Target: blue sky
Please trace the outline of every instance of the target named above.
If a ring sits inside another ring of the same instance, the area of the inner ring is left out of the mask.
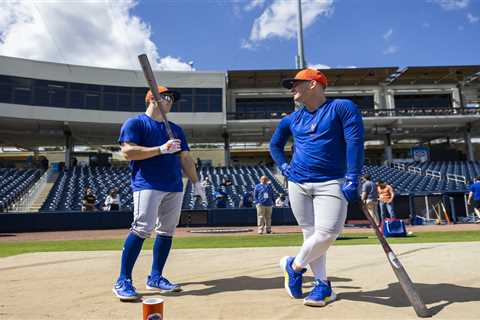
[[[193,69],[212,71],[263,69],[295,69],[296,41],[296,0],[236,0],[224,1],[202,0],[147,0],[74,1],[0,1],[3,9],[0,13],[0,54],[3,55],[76,64],[118,68],[137,69],[136,55],[147,51],[156,69],[175,70],[189,70],[193,60]],[[305,55],[308,65],[327,68],[439,65],[463,65],[480,64],[480,0],[303,0]]]

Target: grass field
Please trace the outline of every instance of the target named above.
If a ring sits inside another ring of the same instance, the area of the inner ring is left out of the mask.
[[[264,247],[298,246],[302,244],[302,235],[298,233],[296,234],[277,234],[266,236],[239,235],[229,236],[211,236],[176,238],[173,245],[174,249],[216,248]],[[123,245],[123,239],[116,239],[114,240],[84,240],[52,241],[29,241],[7,242],[0,243],[0,257],[4,257],[33,252],[68,251],[90,251],[113,250],[120,250]],[[453,242],[480,241],[480,232],[476,231],[453,231],[451,232],[419,232],[405,238],[389,238],[388,241],[393,244],[414,243]],[[338,245],[351,245],[374,244],[379,243],[374,234],[360,234],[350,233],[344,235],[333,244]],[[143,249],[151,249],[153,242],[152,238],[145,241]]]

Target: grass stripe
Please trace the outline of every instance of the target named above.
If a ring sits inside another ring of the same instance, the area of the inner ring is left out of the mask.
[[[302,236],[298,233],[293,234],[277,234],[260,236],[252,235],[237,235],[190,237],[175,238],[173,246],[176,249],[217,248],[267,247],[300,246],[302,243]],[[0,242],[0,257],[4,257],[33,252],[70,251],[91,251],[114,250],[121,250],[124,240],[120,239],[107,240],[103,239],[101,240],[69,240],[47,241],[16,241]],[[417,243],[452,242],[480,241],[480,232],[476,231],[454,231],[450,232],[419,232],[411,236],[404,238],[388,238],[389,243],[394,244]],[[360,234],[350,233],[343,235],[341,239],[337,240],[333,245],[353,245],[374,244],[379,243],[373,233],[362,233]],[[152,248],[153,243],[153,239],[147,239],[142,249],[147,250]]]

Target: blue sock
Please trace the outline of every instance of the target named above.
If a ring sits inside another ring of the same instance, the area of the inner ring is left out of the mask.
[[[154,278],[162,276],[163,269],[165,265],[168,256],[172,245],[172,237],[170,236],[157,235],[154,243],[153,250],[153,255],[152,268],[150,276]]]
[[[138,236],[131,231],[125,241],[122,254],[121,263],[121,268],[120,275],[118,280],[132,279],[132,273],[134,265],[141,250],[143,243],[145,239]]]

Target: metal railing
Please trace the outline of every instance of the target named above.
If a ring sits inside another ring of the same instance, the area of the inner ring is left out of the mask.
[[[466,184],[466,177],[464,176],[448,173],[447,172],[446,178],[447,176],[447,181],[452,181],[461,183]]]
[[[425,176],[426,174],[426,176],[430,176],[436,178],[440,180],[442,180],[442,176],[440,171],[433,170],[429,169],[428,170],[427,168]]]
[[[404,107],[406,108],[384,109],[368,109],[360,108],[361,113],[364,118],[373,117],[403,117],[426,116],[456,116],[475,115],[480,116],[480,108],[450,108],[433,107],[429,108],[423,107]],[[253,111],[249,112],[227,112],[227,120],[244,120],[267,119],[280,119],[287,115],[287,112]]]
[[[46,170],[43,174],[35,183],[18,201],[14,203],[13,208],[9,211],[18,212],[26,212],[29,210],[38,194],[43,187],[47,182],[49,178],[53,173],[53,171],[50,167],[50,169]]]
[[[418,175],[422,175],[422,171],[420,167],[409,166],[407,171],[410,173],[416,174]]]

